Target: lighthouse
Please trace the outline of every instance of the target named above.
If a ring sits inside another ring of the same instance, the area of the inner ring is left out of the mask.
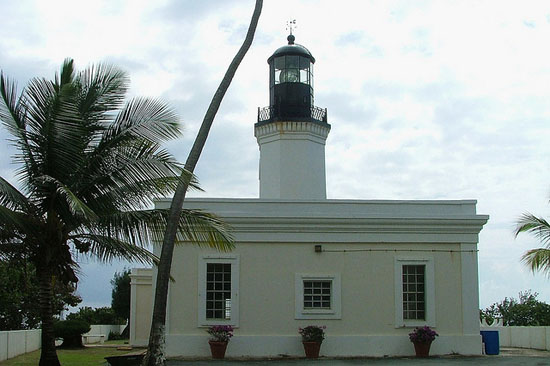
[[[325,145],[331,126],[327,121],[327,110],[314,106],[313,69],[315,59],[307,48],[295,43],[295,36],[291,34],[287,38],[288,44],[277,49],[267,60],[269,67],[269,106],[258,109],[258,118],[254,129],[260,151],[259,183],[260,199],[289,199],[322,200],[326,199]]]

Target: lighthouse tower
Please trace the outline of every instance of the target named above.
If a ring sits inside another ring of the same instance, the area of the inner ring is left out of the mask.
[[[325,150],[325,142],[331,127],[327,122],[327,111],[314,106],[313,73],[314,58],[307,48],[294,42],[295,38],[291,33],[287,39],[289,44],[279,48],[268,58],[269,70],[269,84],[270,106],[258,110],[258,120],[255,126],[255,133],[260,151],[260,167],[259,171],[260,189],[260,199],[303,199],[307,200],[326,199]]]

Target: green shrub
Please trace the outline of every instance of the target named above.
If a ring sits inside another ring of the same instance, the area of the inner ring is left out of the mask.
[[[116,332],[110,331],[108,339],[111,340],[118,340],[127,339],[129,338],[125,337],[118,332]]]
[[[90,324],[126,324],[126,319],[118,318],[113,309],[109,307],[94,308],[88,307],[82,307],[75,313],[71,313],[67,315],[67,320],[81,320],[86,322]]]
[[[55,323],[54,328],[56,338],[63,338],[63,343],[61,347],[69,348],[76,347],[83,347],[82,340],[82,334],[89,332],[91,328],[87,322],[80,320],[68,320]]]

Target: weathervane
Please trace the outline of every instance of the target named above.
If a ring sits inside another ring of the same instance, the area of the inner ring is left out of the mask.
[[[286,29],[290,31],[290,35],[292,35],[292,33],[293,29],[297,28],[296,23],[296,19],[291,20],[287,21],[287,25]]]

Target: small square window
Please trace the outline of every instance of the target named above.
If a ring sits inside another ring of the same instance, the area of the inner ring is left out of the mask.
[[[333,275],[316,275],[296,274],[295,287],[296,294],[295,301],[296,308],[295,319],[341,319],[341,301],[340,278],[339,274]]]
[[[304,309],[331,309],[331,294],[332,280],[309,280],[303,282],[304,296]]]

